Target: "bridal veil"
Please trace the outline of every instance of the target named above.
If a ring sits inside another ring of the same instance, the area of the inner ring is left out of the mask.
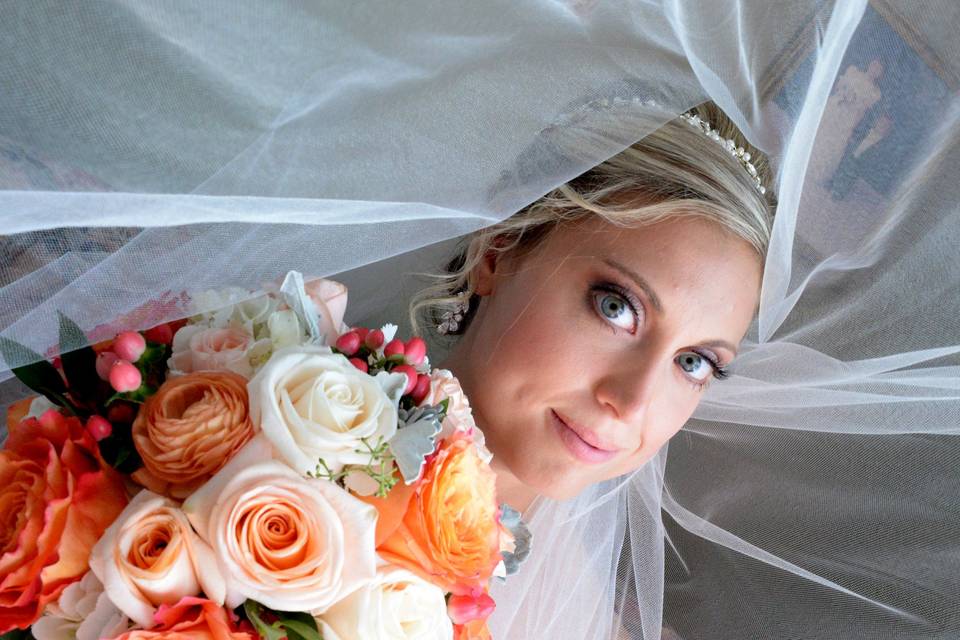
[[[761,0],[531,0],[527,2],[129,1],[28,0],[0,6],[0,334],[50,356],[57,341],[57,309],[76,320],[95,339],[117,327],[140,328],[185,315],[184,292],[229,286],[255,289],[291,269],[337,279],[350,286],[349,324],[405,320],[407,298],[423,283],[407,274],[438,269],[461,236],[504,217],[633,143],[674,115],[710,98],[772,159],[778,204],[758,316],[726,381],[712,385],[686,427],[647,466],[566,503],[539,502],[530,513],[535,549],[520,573],[497,587],[492,629],[496,638],[762,639],[767,638],[957,638],[960,633],[960,320],[960,5],[951,0],[800,0],[778,4]],[[26,362],[0,362],[0,406],[23,393],[9,370]]]

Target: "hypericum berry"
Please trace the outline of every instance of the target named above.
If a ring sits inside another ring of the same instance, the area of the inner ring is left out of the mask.
[[[97,374],[102,380],[107,381],[109,380],[110,371],[115,363],[118,359],[117,355],[111,351],[105,351],[98,354],[96,360],[96,370]]]
[[[361,340],[360,336],[354,331],[350,331],[338,337],[335,343],[336,348],[342,353],[349,356],[357,352],[359,348]]]
[[[88,420],[86,424],[87,431],[93,436],[96,441],[99,441],[110,436],[112,432],[112,426],[110,422],[101,416],[97,415],[93,415]]]
[[[429,393],[431,380],[429,375],[421,373],[417,377],[417,381],[410,394],[415,404],[419,405]]]
[[[355,327],[351,330],[355,332],[359,335],[361,341],[365,340],[366,337],[370,330],[364,327]]]
[[[370,350],[375,350],[384,344],[384,333],[379,329],[369,331],[364,339],[364,343]]]
[[[144,333],[144,337],[151,342],[167,345],[171,344],[173,339],[174,333],[169,323],[163,323],[145,331]]]
[[[146,342],[143,336],[137,332],[128,331],[120,334],[115,338],[113,350],[119,358],[132,363],[138,361],[146,349]]]
[[[406,342],[404,352],[405,360],[408,364],[417,365],[422,362],[426,354],[427,347],[426,343],[422,338],[415,336]]]
[[[350,358],[349,361],[354,366],[361,371],[368,374],[368,364],[363,360],[359,358]]]
[[[135,417],[135,413],[134,409],[130,404],[123,402],[115,402],[108,408],[107,415],[107,419],[112,423],[131,423]]]
[[[142,376],[138,368],[129,362],[121,359],[116,361],[110,370],[109,377],[109,381],[112,388],[119,393],[133,391],[139,388],[142,382]]]
[[[405,347],[403,342],[399,339],[396,338],[385,344],[383,352],[386,357],[398,354],[403,355],[405,352]]]
[[[391,371],[397,373],[402,373],[406,374],[408,380],[406,386],[402,395],[409,394],[414,388],[417,382],[418,374],[414,368],[410,365],[403,364],[395,366]]]

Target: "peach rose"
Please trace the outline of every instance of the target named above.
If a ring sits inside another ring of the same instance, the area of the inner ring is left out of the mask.
[[[211,601],[193,597],[185,597],[173,606],[165,605],[161,606],[155,616],[156,627],[146,630],[132,630],[119,636],[114,640],[258,640],[258,635],[251,630],[240,629],[231,619],[230,613],[223,607]]]
[[[90,567],[103,584],[110,599],[122,612],[143,627],[152,627],[157,606],[175,604],[185,597],[198,595],[202,592],[211,600],[222,605],[225,594],[224,580],[219,572],[213,550],[194,533],[186,516],[175,503],[164,497],[145,490],[137,494],[94,547],[90,559]]]
[[[102,461],[96,443],[78,419],[65,417],[50,409],[39,418],[28,418],[14,426],[0,455],[0,633],[29,626],[39,617],[47,603],[56,601],[64,589],[86,573],[90,551],[103,532],[126,505],[127,499],[122,477]]]
[[[249,415],[246,380],[234,373],[222,371],[194,373],[169,379],[142,406],[132,425],[132,436],[136,448],[143,460],[145,466],[133,474],[133,479],[155,492],[183,499],[215,474],[254,435],[254,427]]]
[[[260,433],[205,485],[187,499],[182,507],[198,533],[214,549],[220,570],[226,581],[226,605],[233,609],[249,598],[275,610],[320,613],[375,575],[374,540],[377,512],[335,484],[326,480],[304,478],[282,463],[271,459],[272,451],[267,440]]]
[[[265,356],[270,347],[270,340],[255,341],[251,333],[243,329],[235,327],[217,328],[209,328],[202,325],[193,324],[182,327],[174,336],[171,356],[168,360],[170,375],[175,376],[198,371],[230,371],[249,379],[255,373],[251,360],[261,354]]]
[[[421,480],[411,486],[397,485],[385,499],[371,498],[364,500],[377,507],[380,515],[377,530],[377,550],[384,561],[409,569],[448,592],[467,594],[478,588],[483,590],[500,560],[500,530],[495,492],[495,474],[480,457],[470,435],[457,431],[440,443],[437,451],[425,467]]]

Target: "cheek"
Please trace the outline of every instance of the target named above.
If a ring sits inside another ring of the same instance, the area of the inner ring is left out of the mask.
[[[643,442],[640,448],[616,463],[612,470],[609,470],[603,479],[609,479],[636,470],[655,456],[662,447],[680,431],[695,409],[699,402],[689,399],[695,396],[682,387],[678,391],[661,394],[662,401],[651,406],[648,423],[642,427]]]

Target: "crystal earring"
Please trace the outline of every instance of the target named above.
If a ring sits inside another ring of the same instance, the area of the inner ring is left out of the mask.
[[[466,291],[462,291],[456,294],[460,298],[450,310],[444,312],[441,316],[441,322],[437,326],[438,333],[444,335],[458,331],[459,324],[462,320],[469,307],[470,300],[470,296]]]

